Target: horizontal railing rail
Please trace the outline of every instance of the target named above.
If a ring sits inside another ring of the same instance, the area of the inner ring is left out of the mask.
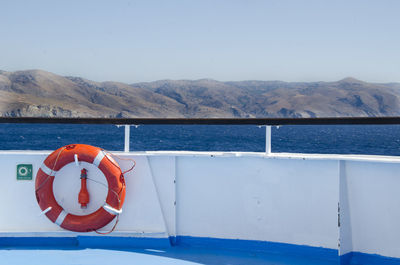
[[[68,118],[46,117],[0,117],[0,123],[24,123],[47,124],[104,124],[125,125],[124,138],[124,152],[130,152],[130,129],[131,125],[251,125],[266,126],[265,152],[267,155],[271,155],[271,126],[290,125],[391,125],[400,124],[400,117],[338,117],[316,118]]]
[[[174,125],[377,125],[400,124],[400,117],[343,117],[311,118],[67,118],[45,117],[0,117],[0,123],[35,123],[54,124],[58,123],[65,124],[108,124],[131,125],[165,125],[169,124]]]

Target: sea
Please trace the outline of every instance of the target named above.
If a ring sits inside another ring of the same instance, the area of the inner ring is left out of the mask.
[[[329,154],[359,154],[400,156],[400,125],[294,125],[288,126],[272,127],[272,152],[310,153]],[[176,150],[203,151],[230,151],[265,152],[265,126],[241,125],[141,125],[139,126],[131,126],[130,141],[130,150],[137,151]],[[114,125],[64,124],[5,124],[0,124],[0,150],[53,150],[65,145],[76,143],[83,143],[101,147],[110,151],[122,151],[124,147],[124,127],[118,127]]]

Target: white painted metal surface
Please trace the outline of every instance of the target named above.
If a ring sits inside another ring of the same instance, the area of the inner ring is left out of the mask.
[[[80,215],[86,215],[96,211],[98,209],[104,205],[108,191],[108,184],[104,175],[97,166],[86,162],[79,162],[78,166],[74,163],[68,164],[59,170],[56,175],[53,184],[53,188],[56,201],[69,213]],[[81,182],[80,175],[83,168],[87,169],[88,173],[87,188],[90,195],[90,203],[88,204],[86,209],[83,209],[77,204],[78,196],[81,186]]]
[[[129,152],[130,150],[130,125],[125,125],[124,128],[125,126],[124,135],[125,133],[124,138],[124,152]]]
[[[213,157],[185,157],[178,160],[177,170],[178,224],[178,234],[206,237],[259,240],[333,248],[337,247],[338,232],[336,219],[337,213],[338,189],[337,168],[335,162],[331,161],[281,160],[274,160],[262,157],[256,158],[241,157],[237,158]]]
[[[347,227],[345,236],[348,243],[345,250],[396,257],[400,257],[400,194],[399,190],[400,186],[400,164],[387,164],[372,162],[368,163],[358,162],[344,162],[342,175],[344,186],[341,199],[342,205],[347,204],[347,216],[346,216]]]
[[[265,151],[267,155],[271,154],[271,140],[272,142],[271,137],[272,135],[271,130],[271,126],[266,126],[266,146]]]
[[[400,218],[400,197],[398,192],[400,185],[400,158],[394,157],[331,155],[280,154],[222,152],[137,152],[118,154],[123,157],[136,159],[137,167],[126,175],[127,196],[116,232],[110,235],[147,236],[165,237],[177,235],[270,241],[337,249],[340,240],[340,254],[356,251],[393,257],[400,257],[400,229],[398,225]],[[65,232],[42,215],[34,195],[34,181],[16,181],[16,164],[32,163],[35,174],[49,152],[0,152],[0,165],[3,171],[0,192],[2,200],[9,203],[0,203],[0,210],[6,217],[0,219],[1,235],[76,236],[73,232]],[[124,170],[130,168],[130,162],[116,159]],[[64,177],[68,176],[66,168],[56,174]],[[338,202],[340,206],[340,227],[338,227]],[[71,174],[77,167],[71,163]],[[75,209],[80,209],[76,199]],[[111,224],[103,230],[111,228]]]

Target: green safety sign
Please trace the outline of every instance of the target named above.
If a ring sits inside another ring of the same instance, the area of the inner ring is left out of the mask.
[[[17,180],[32,180],[32,164],[18,164],[17,167]]]

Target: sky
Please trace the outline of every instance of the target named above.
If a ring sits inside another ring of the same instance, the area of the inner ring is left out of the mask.
[[[152,0],[132,1],[70,0],[66,1],[44,0],[0,0],[0,70],[12,71],[31,69],[40,69],[63,75],[79,76],[96,81],[105,81],[109,80],[130,83],[168,79],[194,79],[209,78],[223,81],[252,80],[316,81],[335,81],[349,76],[372,82],[400,82],[400,0],[263,0],[229,0],[172,0],[156,1]]]

